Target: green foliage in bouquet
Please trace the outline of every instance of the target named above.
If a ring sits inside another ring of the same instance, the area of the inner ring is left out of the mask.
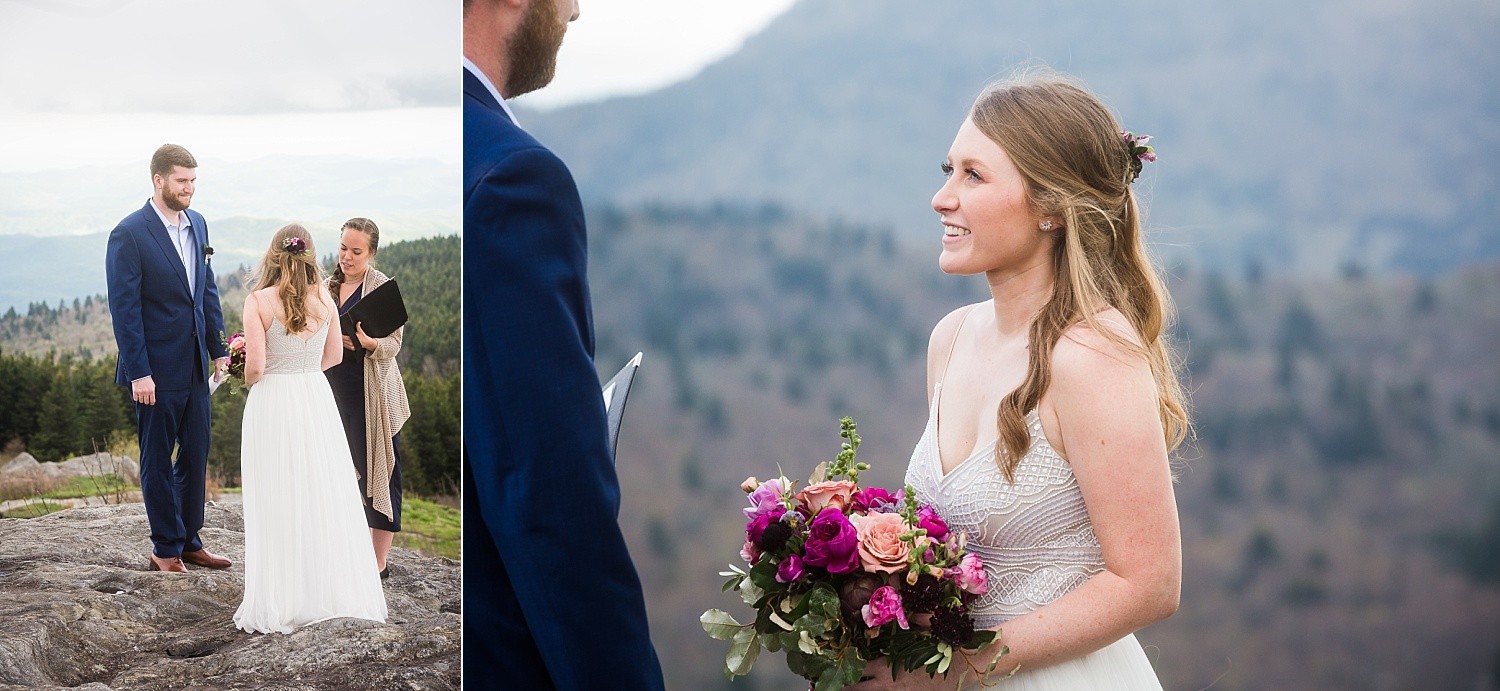
[[[990,646],[999,632],[975,629],[968,607],[988,586],[979,556],[965,552],[966,535],[951,532],[934,510],[919,503],[911,487],[896,495],[880,488],[859,488],[858,475],[870,466],[855,459],[861,441],[852,418],[841,420],[842,449],[833,461],[819,464],[802,492],[783,476],[762,483],[751,477],[742,488],[750,495],[746,542],[741,554],[750,568],[729,565],[722,591],[736,591],[755,612],[755,621],[742,624],[724,610],[710,609],[699,620],[711,638],[730,641],[725,670],[727,678],[749,673],[761,649],[784,653],[789,670],[810,681],[817,691],[832,691],[859,682],[869,661],[886,657],[894,673],[922,669],[932,676],[949,673],[957,656],[963,669],[956,681],[960,688],[972,673],[985,683],[1007,650],[1002,646],[982,668],[965,653]]]

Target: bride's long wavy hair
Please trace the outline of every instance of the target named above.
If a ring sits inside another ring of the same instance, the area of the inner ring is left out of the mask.
[[[251,291],[274,287],[285,314],[284,324],[289,333],[298,333],[305,329],[311,319],[320,319],[327,315],[309,312],[307,297],[321,288],[322,272],[318,265],[311,234],[300,224],[290,224],[281,228],[273,235],[269,248],[250,280]],[[299,252],[290,251],[287,247],[288,239],[299,238],[306,248]]]
[[[1169,449],[1177,448],[1191,428],[1185,394],[1179,378],[1180,360],[1166,334],[1174,314],[1171,299],[1143,245],[1141,215],[1132,188],[1131,153],[1122,139],[1121,128],[1106,107],[1082,87],[1055,73],[1022,76],[988,87],[976,100],[969,116],[980,131],[1005,150],[1025,180],[1029,205],[1036,214],[1063,220],[1053,254],[1054,282],[1050,297],[1030,326],[1028,374],[1020,386],[1003,398],[997,412],[997,463],[1009,480],[1031,441],[1025,420],[1050,385],[1050,363],[1054,347],[1067,329],[1082,322],[1120,347],[1147,359],[1157,387],[1159,413]],[[1121,312],[1141,338],[1139,345],[1099,322],[1098,314],[1112,307]]]

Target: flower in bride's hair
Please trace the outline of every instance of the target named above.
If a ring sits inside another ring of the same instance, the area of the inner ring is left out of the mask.
[[[292,236],[284,239],[282,243],[282,249],[295,256],[305,256],[308,252],[308,248],[306,240],[300,237]]]
[[[1120,135],[1129,156],[1129,168],[1130,174],[1127,182],[1132,182],[1141,174],[1143,162],[1154,162],[1158,159],[1153,147],[1147,144],[1152,139],[1152,135],[1138,135],[1122,128]]]

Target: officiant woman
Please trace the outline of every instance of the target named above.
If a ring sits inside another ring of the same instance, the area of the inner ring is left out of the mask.
[[[399,432],[410,414],[403,380],[395,360],[402,346],[404,326],[382,338],[371,338],[358,324],[354,336],[344,333],[342,362],[326,371],[344,426],[363,497],[366,517],[382,579],[388,576],[387,556],[401,521],[401,466],[399,450]],[[389,278],[373,266],[379,243],[379,231],[373,220],[356,217],[342,225],[337,264],[331,274],[328,285],[342,315]]]

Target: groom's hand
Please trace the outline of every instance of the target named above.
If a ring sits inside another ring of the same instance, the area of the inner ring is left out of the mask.
[[[215,359],[215,372],[214,379],[217,381],[223,380],[227,375],[230,361],[230,357],[223,357]]]
[[[151,376],[147,376],[140,379],[133,381],[131,385],[132,391],[132,398],[135,402],[146,405],[154,405],[156,401],[154,380]]]

